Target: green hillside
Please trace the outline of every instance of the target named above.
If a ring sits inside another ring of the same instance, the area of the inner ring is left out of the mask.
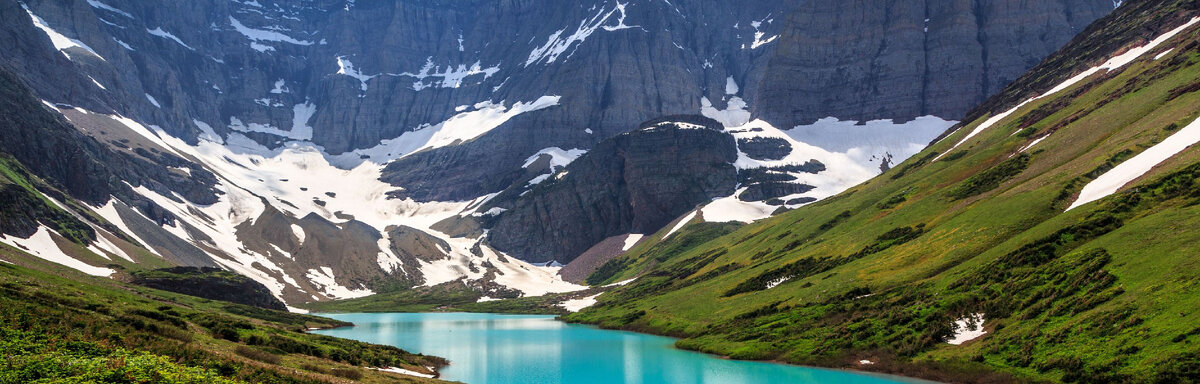
[[[1200,242],[1200,184],[1200,150],[1185,149],[1108,198],[1067,211],[1085,184],[1174,134],[1200,117],[1200,31],[1192,26],[1118,70],[1102,70],[1065,89],[1026,104],[952,151],[952,147],[989,118],[1049,90],[1060,82],[1186,22],[1196,13],[1192,1],[1129,2],[1079,35],[1068,47],[1039,67],[993,99],[958,130],[883,175],[832,198],[715,237],[704,235],[714,224],[692,225],[663,243],[645,242],[601,268],[588,282],[603,284],[639,277],[635,282],[600,296],[598,305],[565,317],[572,321],[679,336],[679,347],[735,357],[883,371],[949,381],[1185,382],[1200,380]],[[951,346],[956,320],[971,318],[982,314],[984,336]]]
[[[410,354],[400,349],[304,333],[306,329],[350,325],[339,321],[193,297],[125,284],[114,280],[91,277],[45,262],[5,245],[0,247],[0,383],[63,382],[177,383],[319,383],[355,381],[377,383],[424,382],[436,381],[373,371],[364,367],[401,367],[424,372],[427,366],[438,367],[447,363],[441,358]],[[36,266],[28,269],[3,260]]]

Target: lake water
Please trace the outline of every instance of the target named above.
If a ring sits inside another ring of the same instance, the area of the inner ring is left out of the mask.
[[[675,349],[671,338],[629,332],[605,330],[555,321],[552,316],[461,313],[375,313],[371,314],[332,314],[324,316],[355,323],[353,327],[316,331],[315,333],[399,347],[408,351],[446,357],[452,364],[440,370],[442,379],[478,384],[601,383],[790,383],[891,383],[912,382],[899,378],[769,363],[728,360],[709,355]]]

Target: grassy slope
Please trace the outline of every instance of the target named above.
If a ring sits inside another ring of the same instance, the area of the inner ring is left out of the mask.
[[[600,304],[566,318],[574,321],[681,336],[681,347],[737,357],[853,367],[860,358],[878,362],[865,368],[950,380],[1177,381],[1181,375],[1197,375],[1200,271],[1200,207],[1194,206],[1192,174],[1174,177],[1172,186],[1144,187],[1200,160],[1197,150],[1184,151],[1136,182],[1143,187],[1064,213],[1074,194],[1115,155],[1140,152],[1195,119],[1200,108],[1200,94],[1192,92],[1167,100],[1172,91],[1195,82],[1200,73],[1193,29],[1118,72],[1092,78],[1056,95],[1031,103],[938,162],[921,161],[953,146],[986,117],[981,117],[886,174],[828,200],[745,227],[701,245],[665,255],[643,244],[621,261],[627,267],[601,280],[608,283],[641,275],[637,282],[600,297]],[[975,312],[986,313],[987,336],[960,346],[944,344],[955,319]],[[1035,147],[1025,167],[1009,162],[1011,172],[990,172],[1039,135],[1053,131],[1052,135]],[[897,241],[888,231],[925,224],[917,238]],[[761,282],[779,275],[793,278],[765,291]],[[1156,62],[1149,59],[1170,47],[1178,48]],[[1028,124],[1033,129],[1014,136]]]
[[[331,327],[349,324],[324,318],[273,311],[132,286],[117,281],[86,276],[0,245],[0,259],[29,265],[32,269],[0,261],[0,351],[0,383],[20,383],[42,380],[161,383],[244,382],[310,383],[347,382],[351,379],[374,383],[435,381],[367,370],[362,367],[397,366],[419,371],[444,364],[441,358],[410,354],[396,348],[303,333],[308,327]]]

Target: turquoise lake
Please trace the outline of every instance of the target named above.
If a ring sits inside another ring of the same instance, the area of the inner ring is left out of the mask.
[[[914,382],[899,378],[760,362],[736,361],[674,348],[672,338],[628,332],[606,330],[556,321],[552,316],[463,313],[374,313],[370,314],[329,314],[324,316],[355,323],[353,327],[316,331],[315,333],[399,347],[408,351],[446,357],[452,364],[440,370],[442,379],[475,384],[632,383],[719,383],[723,384],[754,383],[864,383],[868,384]]]

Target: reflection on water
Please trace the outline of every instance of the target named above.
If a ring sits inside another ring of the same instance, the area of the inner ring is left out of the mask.
[[[443,379],[476,383],[718,383],[724,384],[753,383],[897,383],[895,379],[847,372],[756,362],[734,361],[673,348],[674,339],[634,333],[604,330],[559,322],[548,316],[450,313],[385,313],[381,314],[342,314],[326,316],[355,323],[354,327],[320,331],[316,333],[400,347],[409,351],[449,358],[451,365],[441,370]]]

